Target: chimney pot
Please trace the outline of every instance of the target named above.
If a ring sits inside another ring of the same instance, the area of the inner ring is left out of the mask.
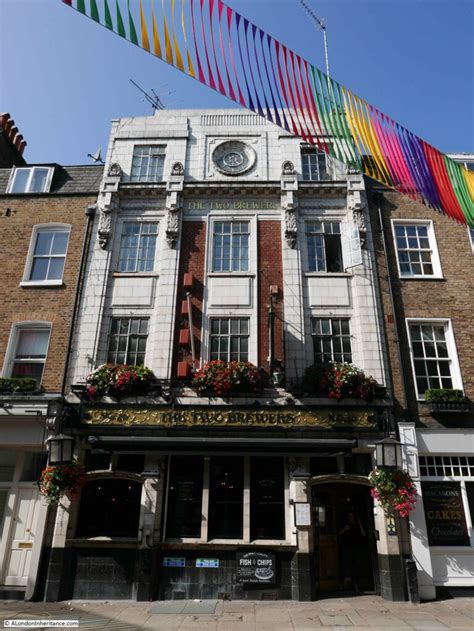
[[[27,142],[24,140],[22,140],[20,146],[19,145],[18,150],[20,154],[21,155],[22,155],[26,146],[27,146]]]
[[[17,135],[19,131],[17,127],[15,126],[13,126],[10,130],[8,136],[12,143],[14,143],[15,136]]]
[[[17,150],[19,151],[21,143],[22,143],[23,139],[23,138],[22,134],[18,133],[17,134],[14,140],[14,144]]]
[[[9,119],[5,122],[4,126],[4,130],[6,135],[9,135],[11,129],[14,125],[14,121],[13,119]]]
[[[1,114],[0,115],[0,125],[3,129],[10,118],[10,114],[8,113],[3,113]]]

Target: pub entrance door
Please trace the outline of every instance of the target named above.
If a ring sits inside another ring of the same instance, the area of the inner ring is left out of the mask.
[[[315,552],[317,588],[319,592],[378,592],[378,577],[375,533],[373,511],[373,504],[368,487],[359,484],[347,483],[327,483],[313,486],[312,492],[313,520],[315,531]]]

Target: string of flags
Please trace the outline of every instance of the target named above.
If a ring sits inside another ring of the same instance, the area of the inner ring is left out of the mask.
[[[448,216],[458,222],[474,227],[474,174],[353,93],[220,0],[151,0],[151,4],[142,0],[105,0],[61,0],[66,5],[230,99],[346,164],[385,185]]]

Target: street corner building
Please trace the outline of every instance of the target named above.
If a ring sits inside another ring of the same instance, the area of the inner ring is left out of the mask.
[[[4,171],[2,205],[12,210],[0,220],[17,232],[0,234],[15,251],[4,307],[4,379],[12,390],[12,377],[33,377],[38,388],[26,396],[11,392],[1,395],[0,421],[21,455],[27,426],[35,429],[37,457],[43,459],[45,438],[66,434],[74,441],[75,457],[88,471],[79,493],[48,507],[37,493],[38,462],[27,480],[23,455],[10,465],[12,447],[1,452],[9,480],[0,483],[6,506],[1,544],[7,558],[19,558],[13,546],[30,542],[25,533],[15,533],[10,517],[20,506],[18,496],[24,483],[40,513],[28,578],[12,584],[8,560],[1,569],[3,586],[30,584],[27,599],[317,599],[323,593],[375,592],[390,600],[434,598],[436,587],[468,586],[473,578],[472,530],[474,458],[472,435],[472,276],[472,235],[464,227],[386,189],[253,114],[231,110],[161,110],[152,116],[113,120],[105,167],[54,167],[49,191],[29,189],[40,175],[22,173],[39,167],[15,166]],[[377,443],[397,434],[403,447],[403,464],[417,484],[418,502],[409,519],[389,516],[372,496],[369,481]],[[48,221],[69,237],[69,245],[39,237]],[[49,323],[47,341],[34,336]],[[41,367],[17,368],[42,359]]]

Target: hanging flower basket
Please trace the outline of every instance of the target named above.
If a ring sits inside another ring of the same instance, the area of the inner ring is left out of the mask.
[[[353,364],[340,362],[335,362],[323,365],[316,365],[311,366],[306,370],[303,385],[307,391],[319,394],[339,401],[344,398],[350,397],[355,398],[360,398],[370,402],[374,397],[376,390],[379,385],[373,377],[366,376],[364,372]]]
[[[193,388],[201,394],[224,396],[240,393],[253,393],[262,391],[266,382],[265,373],[253,364],[248,362],[237,361],[225,362],[219,360],[215,360],[208,363],[200,370],[195,373],[193,379]]]
[[[417,500],[417,493],[415,485],[411,477],[406,471],[398,469],[380,469],[374,468],[369,475],[369,480],[371,487],[371,495],[380,503],[384,510],[389,516],[397,513],[401,517],[407,517],[414,508]]]
[[[78,494],[86,479],[86,470],[84,466],[77,461],[72,461],[71,463],[60,465],[52,465],[48,466],[42,471],[39,482],[39,487],[40,493],[46,500],[50,504],[58,504],[62,497],[65,495],[72,499]]]
[[[87,397],[91,400],[97,399],[105,395],[110,395],[117,398],[129,396],[136,396],[146,394],[155,380],[155,376],[151,370],[143,366],[129,365],[104,364],[88,375],[86,381],[87,386],[86,391]]]

